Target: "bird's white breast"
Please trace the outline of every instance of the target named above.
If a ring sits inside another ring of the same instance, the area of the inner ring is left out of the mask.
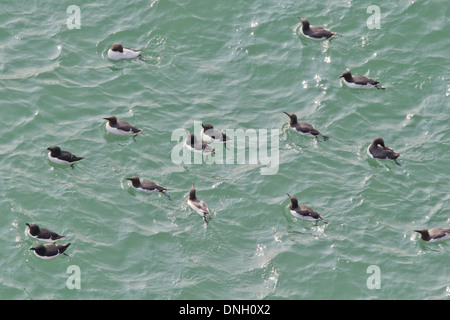
[[[70,162],[56,158],[51,156],[51,152],[49,152],[48,155],[48,159],[52,162],[57,164],[61,164],[65,165],[70,164]]]
[[[106,125],[106,130],[110,133],[115,135],[126,136],[134,135],[135,134],[131,129],[128,131],[121,130],[110,126],[109,122],[107,122]]]
[[[124,48],[123,47],[123,52],[114,51],[110,49],[108,51],[108,57],[112,60],[130,59],[138,57],[140,55],[140,51],[135,51]]]

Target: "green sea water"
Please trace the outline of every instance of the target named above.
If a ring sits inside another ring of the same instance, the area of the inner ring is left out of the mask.
[[[327,2],[258,0],[240,1],[161,0],[139,1],[0,1],[0,171],[0,299],[290,299],[450,299],[449,242],[429,243],[422,241],[414,229],[450,226],[449,95],[449,7],[447,1],[331,1]],[[245,163],[176,163],[172,152],[183,138],[173,137],[174,130],[193,130],[196,122],[212,123],[216,128],[278,132],[278,166],[274,174],[262,174],[265,163],[250,163],[251,145],[240,149],[248,153]],[[25,234],[25,223],[36,223],[68,237],[59,243],[71,242],[66,255],[47,261],[39,259],[29,249],[39,243]],[[108,135],[103,118],[112,114],[143,129],[136,140]],[[350,90],[338,78],[345,69],[379,80],[386,90]],[[301,37],[298,17],[307,18],[312,25],[326,26],[341,35],[330,42],[317,42]],[[293,112],[331,138],[325,142],[298,135],[289,129],[288,118],[283,112]],[[368,145],[379,135],[400,154],[399,163],[370,159],[365,152]],[[298,220],[290,215],[288,192],[320,213],[329,224]],[[85,158],[72,168],[49,163],[46,147],[55,145]],[[142,50],[144,61],[110,61],[106,53],[114,42]],[[126,178],[136,175],[167,187],[172,201],[160,194],[145,194],[133,189]],[[192,183],[212,212],[208,226],[186,203]],[[366,10],[371,4],[379,7],[379,28],[370,28],[374,12]],[[80,8],[78,21],[67,8],[73,4]]]

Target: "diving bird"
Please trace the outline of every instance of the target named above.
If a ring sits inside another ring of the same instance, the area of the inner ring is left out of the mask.
[[[303,19],[298,17],[298,19],[302,22],[302,26],[300,29],[301,34],[306,38],[318,41],[323,40],[330,39],[337,34],[335,33],[337,32],[333,32],[320,26],[311,26],[308,20],[307,19]]]
[[[111,60],[115,60],[128,59],[138,58],[141,60],[143,60],[141,53],[141,51],[124,47],[119,43],[114,43],[110,49],[108,51],[108,56]]]
[[[73,164],[85,158],[83,157],[79,157],[67,151],[61,150],[59,146],[55,146],[53,147],[49,147],[46,149],[50,151],[48,155],[49,160],[54,163],[59,164],[68,165],[69,163],[73,169]]]
[[[293,113],[291,113],[283,112],[290,117],[290,127],[298,133],[302,135],[314,137],[316,137],[316,138],[320,135],[322,135],[323,140],[325,141],[329,139],[329,137],[323,135],[309,123],[301,121],[300,122],[297,120],[297,116]]]
[[[142,130],[132,125],[126,121],[122,120],[118,120],[115,116],[110,116],[108,117],[102,118],[109,121],[105,125],[107,131],[112,134],[122,136],[133,136],[134,140],[138,133],[142,133]]]
[[[380,137],[378,137],[373,140],[373,142],[368,146],[367,151],[368,155],[373,158],[380,159],[394,160],[397,165],[401,166],[402,165],[396,161],[398,160],[396,160],[400,155],[400,153],[397,153],[393,150],[385,145],[384,140]]]
[[[298,199],[293,196],[289,194],[287,194],[290,199],[291,203],[290,208],[290,213],[295,217],[303,220],[316,221],[315,225],[317,226],[318,221],[322,219],[325,224],[329,223],[327,221],[323,220],[319,213],[318,213],[309,207],[304,205],[298,205]]]
[[[189,193],[189,197],[187,202],[190,207],[201,216],[202,216],[205,223],[206,224],[208,223],[207,218],[211,217],[210,216],[209,209],[206,203],[202,200],[197,199],[196,195],[196,191],[193,184],[192,186]]]
[[[126,178],[126,179],[131,181],[133,187],[144,192],[149,193],[160,192],[170,199],[171,199],[170,195],[168,195],[164,192],[168,189],[166,188],[161,186],[152,181],[148,180],[140,180],[140,178],[136,176],[132,176],[131,178]]]
[[[30,248],[30,250],[33,250],[35,255],[40,258],[43,259],[50,260],[48,259],[53,259],[63,254],[67,256],[68,256],[65,252],[68,247],[69,247],[70,243],[66,244],[40,244],[35,247]]]
[[[363,89],[370,89],[375,87],[378,89],[382,89],[384,90],[386,88],[378,86],[380,82],[366,77],[364,76],[358,75],[352,76],[351,72],[349,71],[344,71],[340,77],[341,78],[343,78],[343,82],[350,88]]]
[[[448,228],[434,228],[427,230],[428,229],[413,230],[421,234],[421,238],[425,241],[434,242],[442,241],[447,239],[450,238],[450,229]]]
[[[53,242],[60,239],[66,237],[44,228],[40,228],[37,224],[33,224],[25,223],[28,227],[27,233],[32,237],[36,239],[49,242]]]

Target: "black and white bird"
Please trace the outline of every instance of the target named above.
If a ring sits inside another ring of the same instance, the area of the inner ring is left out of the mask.
[[[108,51],[108,57],[112,60],[130,59],[137,58],[143,60],[141,53],[141,51],[124,47],[119,43],[114,43],[110,49]]]
[[[304,220],[313,221],[317,222],[314,224],[317,225],[318,221],[322,219],[325,224],[329,223],[327,221],[323,220],[319,213],[318,213],[311,208],[307,206],[303,205],[298,205],[298,199],[293,196],[289,194],[287,194],[289,197],[291,202],[290,209],[290,213],[295,217]]]
[[[197,199],[196,195],[196,191],[193,184],[192,186],[189,193],[189,197],[187,202],[190,207],[201,216],[202,216],[205,223],[206,224],[208,223],[207,218],[211,217],[210,216],[209,209],[206,203],[202,200]]]
[[[400,155],[400,153],[397,153],[393,150],[385,145],[384,140],[380,137],[378,137],[373,140],[373,142],[368,146],[367,151],[368,155],[373,158],[380,159],[394,160],[397,165],[401,166],[402,165],[396,161],[398,160],[396,160]]]
[[[110,116],[108,117],[102,118],[109,121],[105,124],[107,132],[108,132],[115,135],[124,136],[133,136],[133,140],[137,135],[138,133],[142,133],[142,130],[132,125],[126,121],[122,120],[118,120],[115,116]]]
[[[421,234],[421,238],[425,241],[434,242],[442,241],[450,238],[450,229],[448,228],[434,228],[427,230],[428,229],[424,229],[414,230],[414,231],[419,233]]]
[[[131,181],[132,185],[134,188],[144,192],[149,193],[160,192],[170,199],[171,199],[170,195],[166,194],[165,191],[167,191],[167,188],[161,186],[152,181],[148,180],[140,180],[140,178],[136,176],[132,176],[131,178],[126,178],[126,179]]]
[[[53,147],[49,147],[46,149],[50,151],[48,155],[49,160],[54,163],[57,164],[69,165],[69,163],[73,169],[73,164],[85,158],[83,157],[79,157],[67,151],[61,150],[59,146],[55,146]]]
[[[202,140],[208,143],[225,143],[228,141],[233,140],[221,131],[216,129],[210,124],[202,124],[202,129],[200,133]]]
[[[325,141],[329,139],[329,137],[323,135],[309,123],[301,121],[300,122],[297,120],[297,116],[293,113],[291,113],[283,112],[290,117],[290,126],[293,130],[302,135],[314,137],[316,137],[316,138],[320,135],[322,135],[323,140]]]
[[[185,142],[185,144],[186,148],[192,152],[207,154],[215,152],[215,148],[209,145],[204,141],[203,140],[199,141],[196,136],[192,133],[186,130],[187,136]]]
[[[330,39],[337,34],[335,33],[337,32],[333,32],[320,26],[311,26],[308,20],[307,19],[303,19],[298,17],[298,19],[302,22],[302,26],[300,29],[301,34],[306,38],[318,41],[323,40]]]
[[[68,247],[69,247],[70,243],[66,244],[55,244],[51,243],[53,244],[40,244],[35,247],[30,248],[30,250],[33,250],[35,255],[40,258],[43,259],[50,260],[48,259],[53,259],[63,254],[67,256],[65,252]]]
[[[27,227],[28,225],[28,229],[27,231],[28,235],[36,239],[49,242],[53,242],[62,238],[63,238],[67,237],[63,235],[60,235],[54,232],[44,228],[40,228],[37,224],[32,224],[26,223]]]
[[[370,89],[375,87],[378,89],[385,89],[384,87],[378,86],[380,82],[366,77],[364,76],[358,75],[352,76],[351,72],[349,71],[344,71],[340,77],[341,78],[343,78],[343,82],[350,88],[361,89]]]

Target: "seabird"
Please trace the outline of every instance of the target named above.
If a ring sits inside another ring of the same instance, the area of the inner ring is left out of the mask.
[[[210,215],[209,210],[207,204],[202,200],[197,199],[196,195],[196,191],[194,187],[194,185],[192,185],[192,186],[189,193],[189,197],[187,202],[189,206],[201,216],[202,216],[205,223],[206,224],[208,223],[207,219],[205,219],[210,217]]]
[[[132,49],[125,47],[124,47],[119,43],[114,43],[112,47],[108,50],[108,57],[113,60],[130,59],[134,58],[138,58],[141,60],[143,60],[141,53],[141,51]]]
[[[323,222],[327,224],[328,222],[324,220],[323,219],[318,213],[309,207],[304,205],[298,205],[298,201],[294,196],[287,194],[289,197],[291,202],[290,209],[290,213],[295,217],[304,220],[315,221],[315,223],[316,227],[319,220],[323,220]]]
[[[442,241],[446,239],[450,238],[450,229],[446,228],[434,228],[427,230],[428,229],[413,230],[421,234],[421,238],[425,241],[434,242]]]
[[[306,122],[300,121],[300,123],[297,119],[297,116],[293,113],[291,113],[283,112],[290,117],[290,125],[293,130],[302,135],[311,136],[316,138],[320,135],[322,135],[324,141],[328,140],[330,138],[328,137],[323,135],[310,124]]]
[[[84,157],[79,157],[67,151],[62,150],[57,146],[53,146],[55,147],[50,147],[46,149],[50,151],[48,155],[49,160],[57,164],[63,164],[65,165],[70,164],[72,168],[74,163],[84,159]]]
[[[30,250],[33,250],[35,255],[40,258],[42,259],[46,259],[46,260],[55,258],[63,254],[67,256],[69,256],[65,253],[65,250],[69,247],[70,243],[66,244],[40,244],[35,247],[30,248]]]
[[[340,77],[341,79],[342,77],[344,82],[348,87],[352,88],[363,89],[370,89],[375,87],[378,89],[385,89],[384,87],[380,87],[377,85],[381,82],[359,75],[353,76],[352,75],[349,71],[344,71]]]
[[[320,40],[324,40],[332,38],[336,33],[324,28],[320,26],[310,26],[310,24],[308,20],[307,19],[303,19],[298,17],[298,19],[302,22],[302,26],[300,29],[301,34],[307,38],[318,41]]]
[[[219,130],[212,128],[214,127],[210,124],[202,124],[203,129],[201,130],[200,134],[203,140],[207,142],[208,143],[225,143],[228,141],[232,140],[230,137],[226,136],[226,134]]]
[[[53,242],[60,239],[66,237],[62,235],[61,235],[44,228],[40,228],[37,224],[33,224],[25,223],[28,227],[27,233],[32,237],[36,239],[49,242]]]
[[[142,133],[142,130],[132,125],[126,121],[122,120],[117,120],[116,116],[110,116],[102,119],[109,120],[106,124],[106,130],[110,133],[115,135],[126,136],[133,136],[134,140],[138,133]]]
[[[396,161],[398,160],[396,160],[400,155],[400,153],[397,153],[390,148],[385,146],[384,140],[380,137],[378,137],[373,140],[373,142],[368,146],[367,151],[368,155],[373,158],[380,159],[394,160],[397,165],[401,166],[402,165]]]
[[[159,185],[152,181],[146,180],[140,180],[140,178],[136,176],[132,176],[131,178],[126,178],[126,179],[131,181],[132,182],[132,186],[137,189],[145,192],[148,193],[160,192],[170,199],[172,198],[164,192],[168,189]]]
[[[204,141],[199,141],[194,134],[186,130],[187,134],[187,137],[185,141],[185,145],[191,152],[204,153],[209,154],[207,153],[212,153],[216,150],[215,149],[209,145]]]

